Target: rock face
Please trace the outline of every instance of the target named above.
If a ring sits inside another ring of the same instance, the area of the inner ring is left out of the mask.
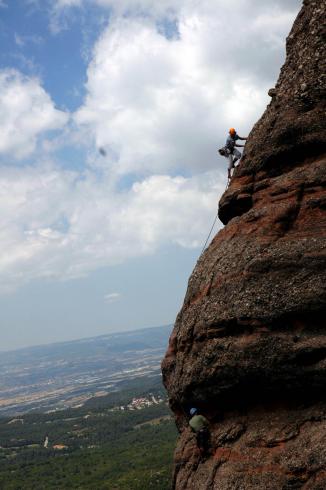
[[[220,203],[218,216],[225,225],[199,260],[190,278],[183,307],[177,318],[166,356],[162,364],[163,377],[180,434],[175,454],[174,488],[178,490],[293,489],[326,489],[326,200],[325,68],[322,22],[325,17],[325,0],[314,1],[306,0],[287,40],[287,57],[276,86],[270,93],[272,99],[264,114],[254,127],[246,144],[245,155]],[[200,457],[195,438],[188,426],[188,413],[191,406],[198,407],[210,421],[211,449],[206,459]]]

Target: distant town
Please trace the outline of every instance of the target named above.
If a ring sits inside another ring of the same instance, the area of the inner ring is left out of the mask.
[[[166,402],[163,398],[159,396],[156,397],[153,395],[148,396],[150,397],[133,398],[131,402],[127,405],[124,406],[124,405],[117,407],[112,408],[111,411],[117,411],[122,410],[120,411],[129,410],[140,410],[148,407],[154,405],[158,405],[158,404]]]

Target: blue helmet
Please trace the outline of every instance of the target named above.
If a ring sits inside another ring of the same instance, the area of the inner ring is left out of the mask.
[[[196,409],[198,408],[191,408],[190,411],[190,415],[192,416],[196,414],[198,410]]]

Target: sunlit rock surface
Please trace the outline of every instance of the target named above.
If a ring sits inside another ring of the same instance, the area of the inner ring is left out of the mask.
[[[326,489],[326,259],[326,209],[325,54],[323,22],[325,18],[325,1],[305,1],[287,40],[287,56],[277,84],[270,92],[271,101],[264,114],[254,127],[246,144],[245,155],[219,205],[219,217],[225,225],[199,260],[190,278],[183,307],[178,316],[162,366],[164,380],[180,433],[175,456],[174,488],[178,490],[223,489]],[[191,406],[198,406],[211,422],[211,452],[206,460],[200,458],[194,437],[187,425],[188,411]]]

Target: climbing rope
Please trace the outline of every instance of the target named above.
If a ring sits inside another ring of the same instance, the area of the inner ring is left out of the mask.
[[[218,216],[218,211],[217,211],[213,224],[211,228],[208,236],[201,252],[200,256],[202,255],[205,249],[212,232],[216,223]]]
[[[200,255],[200,258],[203,253],[205,249],[212,232],[216,223],[218,216],[218,209],[215,218],[213,224],[211,228],[208,236],[206,240]],[[227,190],[230,184],[231,180],[232,179],[228,179],[227,185],[225,191]]]

